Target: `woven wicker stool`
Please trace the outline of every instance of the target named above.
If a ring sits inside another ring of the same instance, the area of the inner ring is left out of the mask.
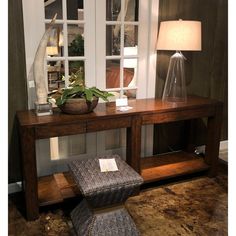
[[[110,155],[87,160],[77,160],[70,163],[69,168],[82,194],[86,198],[71,212],[71,218],[75,229],[78,235],[109,236],[107,235],[116,236],[133,236],[140,235],[131,217],[122,204],[131,196],[139,193],[140,186],[143,182],[142,177],[137,173],[124,161],[117,155]],[[100,172],[99,159],[104,159],[106,158],[114,158],[118,167],[118,171],[110,172]]]

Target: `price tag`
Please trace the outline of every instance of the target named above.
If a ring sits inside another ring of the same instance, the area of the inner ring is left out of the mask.
[[[128,104],[128,99],[126,98],[119,98],[117,99],[116,100],[116,105],[117,107],[122,106],[127,106]]]
[[[114,158],[112,159],[99,159],[99,163],[101,171],[102,172],[114,171],[118,171],[118,168],[115,160]]]

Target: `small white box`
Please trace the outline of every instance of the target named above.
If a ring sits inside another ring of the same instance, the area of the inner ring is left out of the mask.
[[[126,98],[120,98],[116,99],[116,105],[117,107],[124,106],[128,106],[128,99]]]

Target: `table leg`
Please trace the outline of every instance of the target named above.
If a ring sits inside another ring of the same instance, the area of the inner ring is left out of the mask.
[[[132,118],[132,123],[131,127],[128,127],[127,130],[127,143],[126,160],[129,165],[136,171],[139,173],[141,172],[140,166],[141,150],[141,117],[137,116],[136,116]]]
[[[38,218],[39,216],[38,195],[38,188],[37,173],[36,162],[35,141],[35,136],[34,129],[32,128],[22,128],[20,132],[21,132],[21,139],[22,157],[23,179],[23,186],[25,198],[26,214],[27,219],[30,220],[34,220]]]

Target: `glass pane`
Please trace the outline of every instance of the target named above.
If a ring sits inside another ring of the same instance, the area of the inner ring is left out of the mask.
[[[64,70],[64,61],[48,61],[47,64],[48,83],[48,91],[51,92],[55,90],[57,90],[65,87]]]
[[[136,76],[135,72],[136,68],[123,68],[123,73],[124,83],[124,87],[132,87],[136,86],[136,80],[135,76]]]
[[[50,33],[49,40],[48,38],[47,48],[46,50],[47,56],[52,57],[64,56],[64,52],[63,31],[63,25],[61,24],[55,24]],[[48,28],[49,24],[46,24],[46,29]]]
[[[68,25],[68,55],[71,56],[84,56],[84,38],[83,33],[84,35],[84,25],[82,24],[78,24],[80,25]]]
[[[137,58],[129,58],[129,56],[132,56],[137,55],[137,46],[135,47],[125,47],[124,50],[124,57],[125,55],[123,66],[124,66],[123,71],[124,69],[123,73],[124,83],[123,81],[124,87],[135,87],[136,85],[136,78],[137,62]],[[125,91],[125,95],[129,98],[135,98],[136,96],[136,89],[132,90]]]
[[[130,25],[125,25],[124,30],[124,47],[133,47],[137,45],[138,43],[138,26]]]
[[[82,20],[84,19],[83,6],[83,0],[67,0],[67,19],[72,20]]]
[[[127,9],[125,13],[125,21],[138,21],[138,2],[140,1],[136,0],[126,0],[126,4],[128,4],[127,7]]]
[[[120,86],[120,60],[107,60],[106,63],[106,88],[119,88]]]
[[[109,21],[117,21],[117,19],[121,9],[121,0],[106,0],[106,20]]]
[[[127,96],[128,99],[136,99],[136,94],[137,90],[136,92],[137,89],[131,89],[124,91],[124,95]]]
[[[85,68],[84,61],[69,61],[69,76],[73,75],[72,74],[73,72],[73,74],[77,73],[78,76],[84,80],[84,76]],[[69,83],[73,82],[74,77],[73,79],[72,77],[70,78],[69,79]]]
[[[106,54],[107,56],[112,55],[120,55],[120,25],[107,25],[106,30]]]
[[[129,61],[129,64],[127,68],[125,66],[127,65],[124,65],[123,71],[123,75],[124,81],[123,80],[124,87],[131,87],[131,88],[136,86],[136,67],[134,67],[134,64],[136,64],[137,59],[128,59],[130,60],[134,60],[132,67],[134,68],[131,68],[131,64]],[[129,98],[135,98],[136,96],[136,89],[132,89],[132,90],[125,91],[124,94]],[[125,59],[126,60],[125,58],[124,62],[125,64]]]
[[[45,19],[52,19],[57,12],[57,19],[62,19],[62,0],[57,0],[53,1],[49,0],[44,0],[45,14]]]

